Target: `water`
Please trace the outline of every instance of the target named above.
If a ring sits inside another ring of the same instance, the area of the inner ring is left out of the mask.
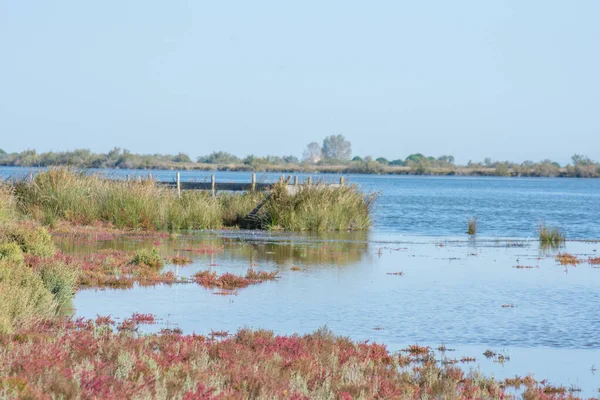
[[[187,332],[209,333],[212,329],[234,332],[241,327],[266,328],[280,334],[307,333],[326,325],[336,333],[358,340],[369,340],[384,343],[393,351],[414,343],[436,347],[442,344],[457,350],[446,355],[451,358],[475,357],[478,361],[463,368],[477,368],[500,379],[533,373],[536,378],[583,389],[579,396],[597,396],[600,385],[600,324],[600,269],[587,263],[566,267],[558,265],[553,257],[560,251],[568,251],[583,259],[600,256],[600,224],[600,180],[408,177],[351,175],[346,178],[366,191],[381,192],[374,213],[374,227],[368,232],[311,235],[307,234],[234,231],[203,232],[179,239],[165,239],[158,245],[163,256],[178,254],[185,244],[211,244],[224,247],[223,253],[196,257],[192,265],[184,267],[164,266],[184,277],[205,269],[242,274],[253,264],[258,270],[279,270],[280,279],[239,290],[237,296],[220,296],[194,284],[100,291],[79,290],[74,301],[77,315],[92,318],[99,314],[125,318],[136,312],[156,314],[161,324],[144,328],[148,331],[175,326]],[[561,249],[543,249],[535,239],[537,222],[542,219],[565,230],[571,240]],[[153,241],[120,240],[82,244],[60,241],[65,251],[85,252],[100,248],[132,249],[153,246]],[[468,216],[479,217],[479,234],[470,240],[464,233]],[[511,357],[504,365],[485,358],[483,353],[487,348]],[[249,173],[216,173],[218,180],[249,181]],[[182,180],[205,180],[210,173],[184,170]],[[174,178],[173,171],[151,171],[154,177],[165,180]],[[25,170],[0,168],[0,175],[12,176]],[[133,175],[139,171],[112,171],[116,176]],[[278,180],[278,174],[263,174],[262,180]],[[516,270],[515,265],[527,265],[535,268]],[[324,175],[325,179],[335,180],[336,176]]]
[[[467,219],[474,216],[479,217],[479,235],[499,237],[535,237],[539,221],[562,228],[569,238],[587,239],[600,237],[600,179],[551,178],[439,177],[359,175],[347,175],[347,182],[355,183],[366,192],[378,192],[380,196],[374,208],[374,231],[399,234],[436,236],[461,235],[466,231]],[[246,172],[214,172],[217,181],[240,182],[249,182],[251,174]],[[181,171],[181,180],[209,181],[211,172],[201,171]],[[0,167],[0,178],[24,176],[33,169],[26,168]],[[147,172],[136,170],[103,170],[103,172],[115,177],[136,176],[146,176]],[[175,178],[175,171],[153,170],[152,174],[155,179],[169,181]],[[276,181],[281,174],[266,173],[257,175],[258,181]],[[340,176],[321,174],[312,178],[328,181],[338,181]],[[302,181],[308,175],[298,174]]]

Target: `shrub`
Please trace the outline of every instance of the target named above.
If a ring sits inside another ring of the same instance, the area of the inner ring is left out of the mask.
[[[39,227],[23,226],[13,226],[8,228],[6,233],[8,240],[17,243],[25,253],[42,257],[54,255],[55,251],[54,243],[50,234],[45,228],[38,226]]]
[[[152,267],[158,267],[162,265],[163,261],[160,255],[159,251],[155,246],[151,249],[141,249],[136,252],[132,260],[133,264],[139,265],[143,264]]]
[[[78,278],[80,273],[78,269],[74,267],[58,261],[52,261],[48,263],[42,263],[39,269],[39,274],[46,288],[51,292],[59,306],[64,306],[70,302],[76,289]]]
[[[10,333],[22,328],[26,328],[43,319],[47,319],[55,315],[56,309],[56,304],[51,293],[45,287],[40,277],[33,272],[30,268],[21,263],[7,262],[0,259],[0,333]]]
[[[8,262],[22,263],[24,260],[24,256],[23,252],[21,248],[17,243],[12,242],[0,243],[0,260]]]

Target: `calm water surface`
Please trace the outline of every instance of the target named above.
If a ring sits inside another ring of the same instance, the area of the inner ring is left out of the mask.
[[[239,290],[237,296],[220,296],[194,284],[103,291],[89,290],[79,291],[74,301],[77,315],[92,318],[98,314],[126,318],[134,312],[154,313],[162,322],[146,330],[177,326],[187,332],[209,333],[212,329],[234,332],[241,327],[266,328],[280,334],[307,333],[326,325],[337,333],[358,340],[378,341],[395,351],[414,343],[436,347],[443,343],[456,351],[446,355],[451,358],[474,356],[478,362],[468,365],[500,378],[531,373],[554,383],[582,388],[584,397],[598,396],[600,361],[600,270],[587,263],[568,267],[557,265],[553,255],[565,250],[585,259],[600,256],[600,244],[592,240],[600,238],[600,180],[374,176],[350,175],[347,180],[358,184],[365,192],[376,191],[381,194],[374,210],[374,226],[370,232],[323,235],[253,232],[203,232],[189,237],[163,240],[159,246],[163,256],[178,254],[185,246],[203,243],[225,247],[222,253],[194,258],[194,264],[184,267],[164,266],[184,277],[204,269],[242,274],[253,264],[260,270],[279,270],[280,280]],[[563,228],[571,240],[562,249],[541,249],[534,239],[539,220]],[[66,251],[85,252],[100,248],[132,249],[153,246],[152,241],[119,240],[82,245],[61,240],[60,244]],[[478,238],[468,239],[464,233],[469,216],[480,218]],[[511,357],[504,365],[485,358],[482,354],[487,348]],[[216,173],[218,180],[249,181],[249,173]],[[183,180],[209,180],[209,172],[183,171]],[[151,171],[155,179],[173,180],[174,171]],[[0,170],[0,176],[13,177],[29,170],[12,168]],[[116,177],[134,175],[140,171],[109,171]],[[261,180],[274,181],[279,174],[263,174]],[[527,265],[535,268],[516,270],[515,265]],[[339,177],[324,175],[314,177],[335,180]],[[291,271],[292,266],[302,267],[302,271]]]

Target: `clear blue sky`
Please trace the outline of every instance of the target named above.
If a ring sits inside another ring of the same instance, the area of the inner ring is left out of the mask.
[[[600,160],[600,0],[558,1],[303,1],[293,2],[273,1],[30,1],[0,0],[0,147],[12,152],[34,147],[39,151],[84,148],[104,152],[117,145],[135,152],[168,153],[183,151],[194,157],[219,149],[239,154],[300,154],[307,143],[331,134],[343,134],[352,141],[354,154],[402,158],[415,151],[431,155],[454,154],[459,162],[488,157],[518,161],[548,157],[565,163],[575,151]]]

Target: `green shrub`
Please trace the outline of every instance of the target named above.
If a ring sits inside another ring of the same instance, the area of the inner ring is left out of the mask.
[[[55,315],[57,306],[51,293],[45,287],[40,277],[28,267],[21,263],[17,263],[0,260],[0,333],[11,333],[18,329],[28,327],[41,320],[50,318]]]
[[[43,263],[39,269],[39,274],[45,287],[51,292],[59,306],[61,307],[69,303],[72,298],[76,288],[79,275],[79,270],[75,268],[58,261],[52,261],[48,263]]]
[[[24,256],[23,252],[21,248],[17,243],[13,242],[6,242],[4,243],[0,243],[0,260],[5,260],[3,261],[9,262],[22,263],[24,260]]]
[[[16,226],[7,228],[7,234],[8,240],[17,243],[25,253],[42,257],[53,256],[55,252],[55,246],[52,237],[46,229],[40,226],[36,227],[24,226]]]
[[[159,251],[155,246],[151,249],[141,249],[136,252],[131,263],[139,265],[143,264],[152,267],[158,267],[163,265],[163,261],[160,255]]]

